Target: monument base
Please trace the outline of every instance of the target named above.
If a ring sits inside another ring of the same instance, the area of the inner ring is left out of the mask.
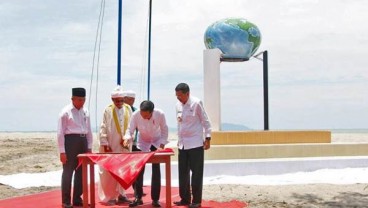
[[[254,159],[277,158],[290,158],[313,157],[323,157],[346,156],[368,156],[367,148],[368,150],[368,143],[356,144],[348,143],[344,144],[326,143],[304,143],[302,144],[266,144],[244,145],[211,145],[211,148],[205,152],[205,160],[221,160],[244,159]]]
[[[331,143],[331,131],[315,130],[303,130],[285,131],[281,130],[277,131],[273,130],[271,131],[213,131],[211,136],[212,138],[211,145],[223,145],[260,144],[278,144],[301,143]]]

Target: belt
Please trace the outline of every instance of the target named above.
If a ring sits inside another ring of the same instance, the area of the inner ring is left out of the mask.
[[[86,137],[87,134],[65,134],[65,136],[79,137]]]

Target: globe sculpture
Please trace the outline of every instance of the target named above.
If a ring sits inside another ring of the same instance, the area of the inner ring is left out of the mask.
[[[261,41],[261,34],[257,26],[243,18],[228,18],[226,19],[220,20],[210,25],[207,29],[204,36],[204,42],[207,49],[212,49],[217,48],[221,50],[223,54],[221,58],[234,59],[243,59],[247,60],[256,52],[260,45]]]

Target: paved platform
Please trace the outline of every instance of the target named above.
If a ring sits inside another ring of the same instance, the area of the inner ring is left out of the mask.
[[[279,144],[302,143],[331,143],[331,131],[325,130],[275,130],[261,131],[257,131],[251,130],[253,131],[213,131],[211,135],[212,139],[211,143],[214,145],[222,145],[245,144]]]
[[[257,159],[280,158],[318,157],[363,156],[368,156],[368,143],[335,143],[331,142],[331,131],[307,131],[301,130],[299,131],[260,131],[228,132],[213,132],[213,137],[211,141],[211,148],[205,154],[205,160],[221,160],[244,159]],[[178,154],[177,147],[177,141],[172,141],[166,146],[173,148],[176,155]],[[171,160],[175,161],[177,160],[177,156],[173,156]]]
[[[364,168],[368,167],[368,156],[350,156],[346,157],[309,157],[289,158],[255,159],[243,159],[221,160],[205,160],[204,177],[213,177],[223,175],[236,176],[259,175],[275,175],[299,172],[310,172],[322,169],[333,169],[356,168]],[[177,162],[172,162],[171,166],[172,174],[172,186],[178,186],[178,169]],[[151,169],[150,164],[147,164],[145,170],[144,181],[148,184],[150,183]],[[164,175],[161,175],[162,182],[164,185]],[[161,166],[162,173],[164,173],[164,167]]]

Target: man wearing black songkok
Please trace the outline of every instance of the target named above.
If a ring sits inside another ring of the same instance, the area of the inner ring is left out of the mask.
[[[92,133],[90,123],[90,118],[87,109],[83,108],[85,102],[86,92],[85,88],[72,88],[72,102],[63,108],[59,116],[57,133],[58,147],[60,154],[60,161],[62,162],[63,168],[61,185],[62,197],[62,208],[72,208],[71,199],[71,186],[73,174],[74,172],[73,192],[73,196],[72,198],[74,206],[82,206],[83,202],[81,196],[83,192],[82,183],[82,167],[78,167],[78,160],[77,155],[82,153],[91,152],[92,146]]]

